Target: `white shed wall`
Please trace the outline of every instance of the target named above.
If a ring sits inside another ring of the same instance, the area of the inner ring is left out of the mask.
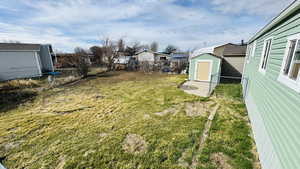
[[[8,52],[0,51],[0,81],[10,80],[20,78],[27,78],[41,76],[41,72],[40,65],[37,52],[32,51]]]
[[[138,55],[138,61],[142,62],[146,61],[153,62],[155,61],[154,54],[149,52],[144,52],[139,54]]]

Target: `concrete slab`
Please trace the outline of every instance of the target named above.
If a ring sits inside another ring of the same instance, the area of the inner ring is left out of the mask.
[[[189,81],[188,81],[184,83],[181,87],[182,90],[189,94],[198,95],[196,96],[205,97],[209,97],[210,95],[210,83],[208,82]]]

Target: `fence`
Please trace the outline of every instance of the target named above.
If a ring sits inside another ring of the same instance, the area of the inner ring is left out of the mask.
[[[215,74],[211,75],[211,80],[209,86],[209,94],[210,96],[218,84],[219,85],[221,83],[241,83],[241,79],[243,83],[243,95],[246,96],[246,94],[248,86],[248,79],[246,78],[242,79],[241,77],[223,76],[222,76],[219,74]]]
[[[211,78],[209,86],[209,95],[211,95],[216,86],[219,85],[220,81],[220,76],[221,78],[220,74],[215,74],[211,75]]]

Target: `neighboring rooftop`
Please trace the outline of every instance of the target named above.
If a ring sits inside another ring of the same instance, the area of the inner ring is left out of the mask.
[[[28,51],[39,51],[40,49],[40,44],[32,44],[16,43],[0,43],[0,51],[25,51],[23,50]]]
[[[224,53],[223,55],[225,56],[232,55],[230,56],[235,55],[240,55],[238,56],[242,55],[245,55],[247,47],[246,45],[229,45],[224,49]]]
[[[221,46],[219,46],[214,49],[214,54],[226,57],[227,56],[244,56],[246,53],[247,46],[246,44],[240,45],[242,44],[235,44],[229,43]],[[223,50],[221,54],[220,51],[217,51],[221,48],[223,48]]]

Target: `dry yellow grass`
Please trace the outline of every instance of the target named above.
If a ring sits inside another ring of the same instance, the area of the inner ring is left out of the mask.
[[[181,159],[189,165],[195,153],[199,138],[202,134],[208,113],[192,116],[187,115],[186,105],[199,102],[211,104],[211,100],[189,95],[180,90],[177,86],[187,77],[180,75],[168,75],[154,74],[146,75],[141,73],[113,72],[98,75],[75,83],[43,91],[36,91],[36,89],[28,89],[11,91],[7,101],[1,100],[0,107],[0,159],[5,159],[1,161],[10,169],[19,168],[34,169],[47,168],[97,168],[101,169],[110,168],[130,169],[139,168],[151,168],[155,169],[168,168],[174,169],[181,168]],[[219,134],[224,132],[215,127],[217,135],[213,134],[211,139],[216,139],[214,143],[219,144],[219,139],[228,138],[228,134],[221,138]],[[218,118],[218,123],[226,129],[224,134],[229,133],[232,129],[222,125],[232,126],[232,123],[223,123],[222,119]],[[242,143],[248,144],[251,139],[247,137]],[[237,111],[237,107],[229,107],[229,108]],[[242,111],[243,107],[238,109],[237,113]],[[242,130],[249,134],[249,130]],[[160,114],[157,112],[167,112],[167,113]],[[237,160],[242,159],[237,155]],[[208,147],[215,151],[214,147]],[[20,97],[24,99],[19,101]]]

